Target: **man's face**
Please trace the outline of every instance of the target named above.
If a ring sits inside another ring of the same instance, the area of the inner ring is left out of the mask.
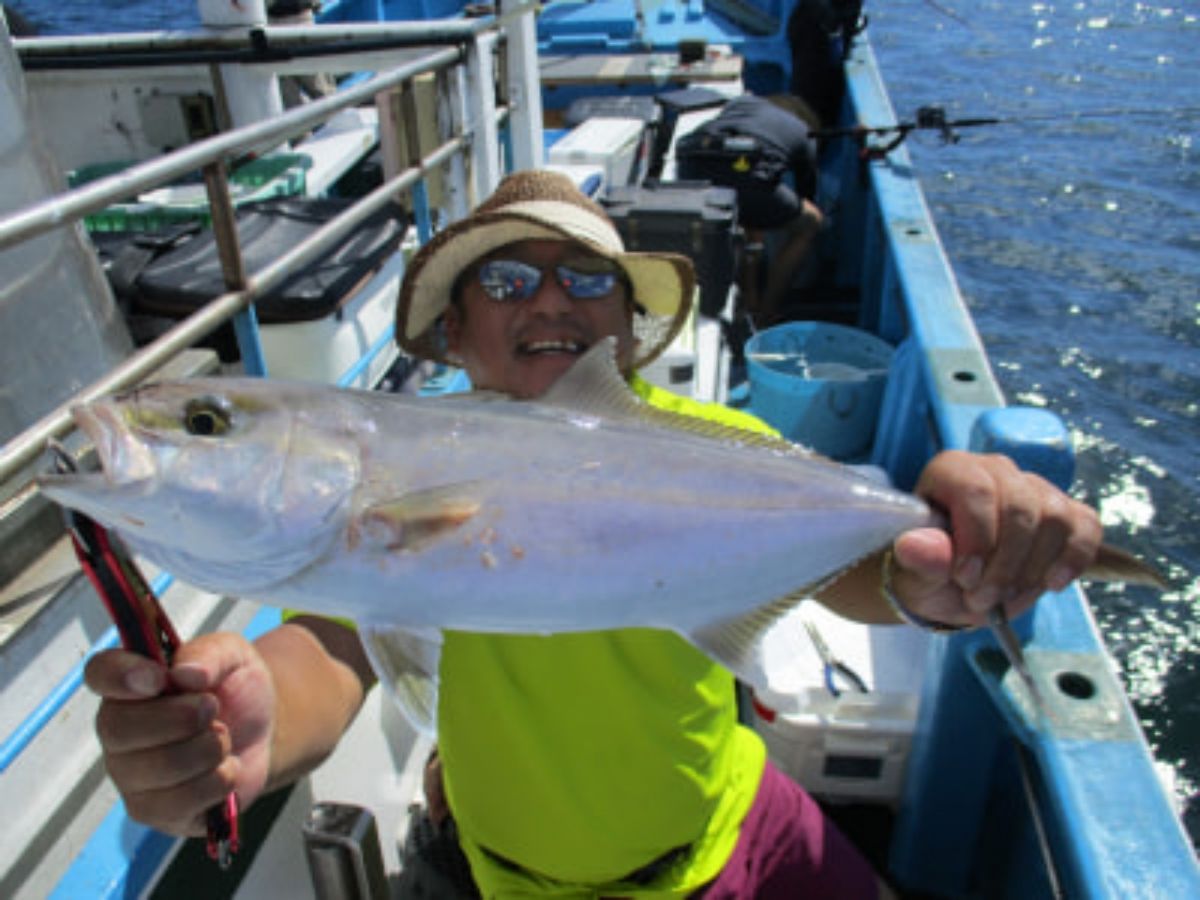
[[[555,266],[573,266],[586,273],[596,266],[598,257],[577,245],[561,240],[529,240],[505,246],[475,262],[463,278],[460,301],[447,310],[445,322],[449,350],[460,358],[475,387],[500,391],[525,399],[541,396],[590,346],[608,335],[618,338],[617,363],[626,372],[633,355],[632,310],[626,287],[620,282],[610,291],[581,299],[570,296],[555,276]],[[539,271],[542,279],[533,293],[523,299],[492,299],[481,284],[479,274],[482,264],[501,260],[521,262]]]

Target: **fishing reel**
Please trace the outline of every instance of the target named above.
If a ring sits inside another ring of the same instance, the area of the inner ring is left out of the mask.
[[[959,142],[959,135],[946,117],[945,109],[939,105],[927,105],[917,108],[915,124],[917,129],[938,131],[942,144],[955,144]]]

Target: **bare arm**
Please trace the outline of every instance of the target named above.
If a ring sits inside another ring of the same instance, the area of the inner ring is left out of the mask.
[[[276,694],[275,726],[271,742],[268,790],[291,782],[319,765],[332,751],[360,708],[367,692],[374,683],[374,675],[356,632],[336,622],[312,616],[300,616],[261,637],[255,644],[271,672]]]

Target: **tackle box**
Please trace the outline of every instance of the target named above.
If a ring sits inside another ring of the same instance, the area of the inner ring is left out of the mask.
[[[654,97],[642,95],[603,95],[578,97],[569,104],[564,116],[564,125],[571,130],[593,119],[614,118],[643,121],[644,126],[635,164],[637,169],[632,175],[629,183],[639,183],[646,177],[659,175],[663,150],[666,145],[667,133],[663,126],[662,108]]]
[[[737,261],[737,193],[731,188],[713,186],[706,182],[673,182],[648,180],[640,186],[611,187],[600,201],[616,225],[628,250],[674,252],[690,257],[695,267],[700,296],[699,311],[704,316],[718,318],[724,309],[735,277]]]
[[[339,381],[392,326],[409,231],[402,209],[390,206],[367,218],[354,232],[255,303],[267,369],[273,376],[327,382]],[[226,290],[213,235],[193,222],[145,233],[95,233],[91,235],[135,341],[141,344],[154,339]],[[351,199],[276,198],[245,205],[236,214],[247,273],[257,272],[305,239],[352,203]],[[352,386],[369,389],[388,370],[399,351],[391,341],[354,379]],[[240,358],[232,328],[227,322],[201,343],[217,350],[224,364],[236,364]]]
[[[618,118],[642,120],[648,126],[658,125],[662,117],[662,108],[654,97],[642,95],[603,95],[577,98],[570,103],[564,116],[564,124],[569,128],[574,128],[593,118]]]
[[[931,635],[918,629],[863,625],[840,617],[812,601],[806,601],[781,617],[764,638],[760,654],[770,687],[746,688],[745,715],[749,725],[762,737],[774,764],[817,797],[829,801],[882,803],[895,809],[900,806],[905,773],[916,729]],[[844,683],[839,694],[831,694],[824,679],[823,662],[805,628],[806,621],[818,632],[834,656],[862,678],[868,691],[861,693]]]
[[[257,317],[261,325],[315,320],[334,313],[353,287],[397,249],[404,233],[403,211],[394,206],[372,216],[351,235],[256,302]],[[116,291],[131,301],[140,312],[183,318],[226,291],[214,234],[206,229],[171,243],[162,253],[135,263],[137,272],[122,271],[122,267],[130,264],[130,254],[114,259],[108,273]],[[260,270],[309,237],[353,202],[349,199],[277,198],[245,205],[236,214],[243,259],[247,273]],[[132,236],[133,247],[144,247],[154,236]]]

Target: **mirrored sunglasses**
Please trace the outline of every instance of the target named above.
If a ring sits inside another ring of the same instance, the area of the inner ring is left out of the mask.
[[[623,273],[615,262],[598,257],[593,259],[569,260],[545,269],[513,259],[493,259],[479,266],[477,278],[484,294],[496,302],[519,302],[533,296],[539,288],[546,272],[550,272],[566,294],[576,300],[598,299],[608,296],[623,279]]]

